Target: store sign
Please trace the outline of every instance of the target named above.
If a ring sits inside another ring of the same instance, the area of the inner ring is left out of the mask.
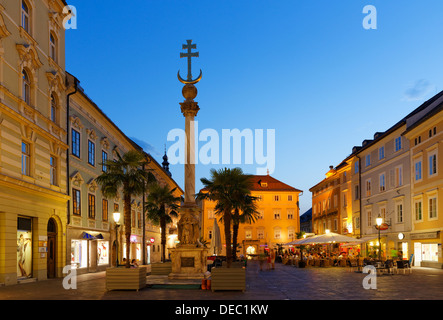
[[[150,242],[153,243],[155,242],[155,238],[150,238]]]
[[[387,230],[389,227],[389,225],[385,223],[381,224],[380,226],[376,226],[374,227],[378,230]]]
[[[436,232],[430,232],[426,233],[415,233],[410,235],[410,237],[412,240],[421,239],[434,239],[438,237],[438,233]]]

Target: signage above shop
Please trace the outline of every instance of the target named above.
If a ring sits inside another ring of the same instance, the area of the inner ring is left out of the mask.
[[[387,230],[389,227],[389,225],[385,223],[383,223],[379,226],[376,226],[374,227],[378,230]]]
[[[153,243],[155,242],[155,238],[150,238],[150,242]]]

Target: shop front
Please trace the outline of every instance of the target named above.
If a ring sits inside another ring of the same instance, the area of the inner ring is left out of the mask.
[[[110,236],[109,232],[102,232],[86,230],[73,229],[69,229],[68,234],[68,253],[70,257],[69,263],[73,269],[76,269],[78,274],[93,272],[103,271],[111,265],[110,252]]]
[[[426,267],[443,269],[442,250],[442,243],[441,234],[438,230],[434,232],[416,233],[411,234],[411,238],[413,241],[413,255],[414,266]]]

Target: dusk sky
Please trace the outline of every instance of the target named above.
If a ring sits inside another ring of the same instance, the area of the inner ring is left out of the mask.
[[[186,60],[179,57],[188,38],[196,43],[200,58],[193,58],[193,76],[197,76],[200,68],[204,77],[197,85],[200,110],[196,118],[200,131],[207,128],[214,129],[219,133],[221,142],[222,129],[275,129],[275,170],[271,176],[304,191],[300,199],[300,214],[311,208],[311,187],[323,179],[329,165],[337,165],[363,140],[373,138],[374,133],[386,130],[422,103],[443,89],[443,25],[441,17],[443,2],[439,0],[414,1],[396,0],[271,0],[148,0],[106,1],[72,0],[68,2],[77,8],[77,30],[66,30],[66,70],[78,78],[86,93],[126,135],[132,138],[161,163],[165,148],[174,144],[166,139],[169,131],[176,128],[184,129],[184,118],[180,111],[182,85],[177,79],[177,70],[185,79],[187,72]],[[377,11],[377,29],[364,29],[362,21],[368,14],[362,11],[366,5],[373,5]],[[197,192],[201,188],[200,177],[209,177],[210,168],[237,167],[233,163],[218,165],[196,165]],[[170,167],[174,178],[184,190],[184,168],[181,163]],[[246,173],[255,174],[257,165],[240,165]]]

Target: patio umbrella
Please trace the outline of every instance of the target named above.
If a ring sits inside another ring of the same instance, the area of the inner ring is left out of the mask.
[[[360,240],[355,238],[335,233],[329,233],[315,236],[308,238],[303,239],[297,242],[296,244],[320,244],[339,243],[348,243],[353,242],[357,243],[361,242]]]
[[[219,227],[216,221],[216,219],[214,219],[213,231],[213,235],[211,241],[211,252],[213,249],[213,253],[216,254],[220,254],[222,250],[221,236]]]

